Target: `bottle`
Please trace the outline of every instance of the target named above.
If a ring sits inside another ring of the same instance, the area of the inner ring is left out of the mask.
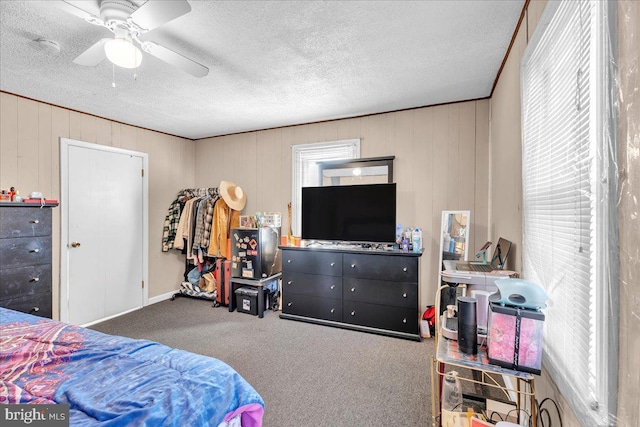
[[[402,252],[404,253],[408,253],[408,240],[405,238],[403,238],[401,245]]]
[[[450,250],[451,237],[450,236],[448,232],[445,232],[443,238],[443,251],[449,252]]]
[[[399,246],[397,247],[401,247],[403,232],[403,227],[401,224],[397,224],[396,227],[396,244]]]
[[[13,199],[14,202],[23,202],[23,198],[19,195],[19,191],[16,190],[16,192]]]
[[[421,251],[422,247],[422,233],[420,229],[419,228],[415,228],[412,234],[413,250],[413,252],[418,253]]]
[[[444,427],[456,427],[460,425],[460,421],[462,410],[463,399],[460,381],[456,371],[451,371],[445,374],[442,387],[441,404],[441,425]]]

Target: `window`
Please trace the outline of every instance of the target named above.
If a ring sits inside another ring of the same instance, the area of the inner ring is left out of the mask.
[[[525,278],[541,285],[549,295],[544,334],[544,366],[583,425],[607,425],[615,423],[617,380],[617,316],[618,260],[615,159],[615,119],[611,41],[610,34],[616,34],[607,20],[616,16],[611,2],[581,1],[549,2],[522,60],[521,76],[522,88],[523,246],[523,274]]]
[[[302,187],[313,186],[319,186],[319,173],[316,162],[330,160],[354,159],[360,157],[360,139],[347,140],[308,144],[300,144],[292,146],[292,169],[293,173],[292,182],[292,230],[294,235],[300,236],[301,230],[301,205]]]

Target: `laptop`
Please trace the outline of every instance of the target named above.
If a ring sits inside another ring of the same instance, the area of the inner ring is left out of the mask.
[[[459,261],[455,262],[455,270],[460,271],[466,271],[489,272],[495,270],[503,270],[505,266],[511,247],[512,243],[504,238],[499,238],[493,253],[490,263],[485,265],[470,263],[472,262],[463,262]]]

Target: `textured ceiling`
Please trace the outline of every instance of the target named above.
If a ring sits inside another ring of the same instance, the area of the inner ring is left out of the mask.
[[[141,36],[142,40],[152,40],[207,66],[210,71],[206,77],[196,78],[145,53],[141,67],[134,70],[120,69],[105,61],[95,67],[83,67],[72,62],[75,57],[102,38],[112,36],[108,29],[90,24],[62,9],[59,1],[0,1],[0,90],[106,118],[191,139],[383,112],[489,96],[495,79],[518,21],[525,0],[469,1],[191,1],[191,12]],[[59,54],[33,41],[39,38],[52,39],[60,45]],[[98,15],[99,0],[86,3]]]

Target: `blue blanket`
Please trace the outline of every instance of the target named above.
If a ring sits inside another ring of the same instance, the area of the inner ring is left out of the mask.
[[[257,391],[233,369],[219,360],[171,348],[158,343],[109,335],[83,328],[6,309],[0,308],[0,403],[69,404],[71,425],[135,426],[217,426],[239,414],[243,426],[256,427],[261,426],[264,403]]]

